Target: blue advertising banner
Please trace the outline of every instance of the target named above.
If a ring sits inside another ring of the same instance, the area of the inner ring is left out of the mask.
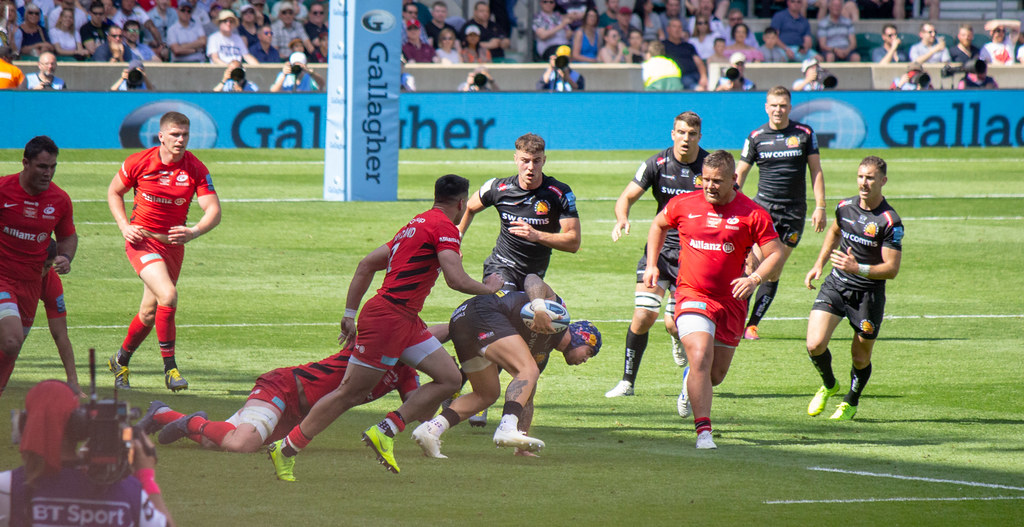
[[[330,5],[330,27],[342,29],[332,32],[329,59],[324,178],[324,199],[338,201],[392,201],[397,199],[397,165],[399,145],[398,122],[401,67],[401,0],[331,0]]]
[[[516,137],[531,131],[547,139],[549,149],[659,149],[668,145],[673,117],[685,110],[695,111],[703,118],[702,143],[706,148],[740,149],[747,134],[768,120],[764,111],[764,93],[686,94],[640,93],[403,93],[397,113],[368,116],[352,124],[360,129],[358,143],[362,159],[359,178],[376,186],[370,175],[378,157],[382,174],[386,162],[397,160],[397,150],[387,150],[375,140],[387,122],[398,130],[388,137],[391,148],[512,149]],[[0,92],[0,108],[10,125],[0,135],[0,148],[21,148],[33,135],[50,134],[61,148],[139,148],[155,145],[159,117],[169,109],[185,113],[192,121],[191,148],[323,148],[327,143],[355,137],[325,132],[327,98],[337,95],[336,87],[330,94],[284,94],[154,93]],[[1024,91],[865,92],[795,93],[791,118],[813,126],[823,147],[844,148],[1024,146]],[[381,177],[382,192],[395,193],[395,180]],[[377,112],[372,100],[368,98],[363,110]],[[344,199],[377,199],[353,194]],[[329,159],[325,171],[334,170],[333,161]]]

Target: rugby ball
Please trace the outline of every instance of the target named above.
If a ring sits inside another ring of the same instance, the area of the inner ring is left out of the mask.
[[[556,332],[561,331],[567,328],[571,321],[570,316],[565,307],[557,302],[549,300],[535,301],[523,306],[521,310],[521,318],[528,329],[533,330],[533,321],[536,311],[543,303],[543,308],[549,315],[552,322],[552,326]]]

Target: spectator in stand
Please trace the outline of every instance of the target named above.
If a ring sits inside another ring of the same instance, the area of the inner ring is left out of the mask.
[[[974,32],[972,27],[968,22],[959,27],[957,38],[959,44],[950,50],[950,57],[952,62],[966,63],[969,60],[978,58],[980,54],[980,49],[973,45]]]
[[[679,20],[682,24],[683,20],[683,16],[681,4],[681,0],[666,0],[664,12],[659,15],[661,20],[661,26],[666,33],[670,21],[674,19]]]
[[[622,42],[617,31],[613,28],[609,26],[599,30],[603,32],[603,45],[598,54],[598,62],[608,64],[619,64],[626,63],[626,46]]]
[[[211,63],[227,66],[232,61],[238,60],[253,64],[259,62],[249,52],[242,39],[234,32],[238,24],[238,19],[231,10],[221,9],[217,15],[218,31],[211,34],[207,37],[206,52]]]
[[[763,34],[764,45],[760,49],[764,57],[764,63],[783,63],[792,61],[795,57],[795,53],[788,47],[781,43],[778,37],[778,33],[775,28],[767,27]]]
[[[764,55],[760,49],[756,46],[749,46],[747,36],[749,33],[749,28],[745,23],[741,22],[731,28],[733,45],[727,47],[725,51],[731,55],[737,52],[744,54],[746,58],[746,63],[757,63],[764,62]]]
[[[261,63],[279,63],[283,60],[278,49],[272,45],[273,36],[273,32],[270,26],[262,26],[257,33],[257,42],[249,48],[249,53]]]
[[[794,52],[794,56],[791,60],[803,60],[807,58],[816,56],[812,48],[813,44],[810,28],[810,22],[802,13],[805,0],[787,0],[787,9],[776,13],[772,18],[770,26],[777,30],[779,39]]]
[[[25,80],[23,72],[16,66],[12,64],[13,58],[13,50],[8,46],[0,44],[0,90],[7,90],[18,89]]]
[[[141,32],[141,26],[136,20],[129,20],[125,22],[123,29],[123,44],[131,50],[133,56],[137,57],[144,62],[162,62],[161,57],[154,52],[154,50],[140,40]]]
[[[193,5],[189,0],[178,0],[177,21],[168,28],[168,36],[167,40],[173,62],[206,62],[205,54],[207,38],[201,25],[192,19]]]
[[[456,38],[455,31],[450,28],[444,28],[438,35],[439,46],[435,51],[434,62],[441,64],[458,64],[462,62],[459,52],[456,46]]]
[[[84,25],[79,29],[79,33],[82,44],[91,54],[106,41],[106,34],[107,30],[112,24],[106,19],[105,10],[102,2],[98,1],[94,1],[90,7],[90,17],[89,22]]]
[[[19,16],[17,9],[12,0],[0,0],[0,46],[14,46],[14,36],[17,31],[18,20]],[[17,56],[17,50],[12,48],[10,52]]]
[[[921,40],[910,48],[909,57],[911,61],[918,63],[946,63],[951,62],[951,57],[944,38],[937,38],[935,26],[931,23],[926,22],[922,24],[919,34]]]
[[[645,61],[646,43],[643,39],[642,32],[638,29],[633,28],[628,35],[627,62],[634,64],[641,64]]]
[[[646,59],[642,64],[642,77],[645,91],[680,91],[684,89],[681,79],[681,70],[675,61],[665,56],[665,45],[660,41],[654,41],[649,44],[645,55]]]
[[[57,62],[56,57],[52,52],[43,52],[38,59],[38,72],[30,74],[26,76],[27,86],[27,90],[63,90],[67,88],[65,82],[54,74]]]
[[[856,1],[852,0],[842,0],[841,16],[848,18],[855,23],[860,20],[860,13]],[[828,6],[828,0],[809,0],[809,5],[817,4],[821,7],[817,9],[817,19],[820,21],[825,19],[829,13]]]
[[[499,91],[499,87],[485,66],[479,66],[468,73],[466,80],[457,87],[457,91],[462,92]]]
[[[592,63],[597,62],[597,53],[601,44],[597,25],[599,16],[596,10],[592,9],[587,9],[584,15],[583,23],[576,31],[573,38],[572,51],[572,60],[578,62],[583,62]]]
[[[61,12],[58,17],[55,25],[50,28],[49,32],[50,40],[53,44],[57,55],[65,57],[72,57],[79,60],[86,60],[90,55],[87,49],[82,45],[80,35],[74,26],[74,10],[66,8],[59,8]]]
[[[329,50],[330,42],[327,28],[325,29],[313,39],[317,46],[313,54],[310,58],[310,62],[315,63],[323,63],[325,64],[329,62]]]
[[[423,43],[418,37],[420,32],[422,32],[421,23],[417,20],[413,20],[408,23],[406,30],[409,36],[409,41],[402,45],[402,54],[405,59],[406,63],[432,63],[435,55],[434,49],[428,44]]]
[[[699,56],[705,60],[714,53],[714,44],[717,39],[721,39],[724,44],[725,38],[715,35],[710,29],[710,21],[702,15],[696,15],[694,18],[694,27],[691,33],[688,41],[697,51]]]
[[[261,27],[256,24],[257,17],[256,8],[250,4],[246,3],[241,6],[239,11],[240,21],[237,32],[247,47],[251,47],[258,42],[257,34]]]
[[[238,61],[232,61],[225,69],[222,79],[214,88],[214,92],[229,92],[233,93],[250,92],[259,92],[258,86],[253,82],[246,79],[244,64]]]
[[[697,20],[706,19],[708,23],[708,29],[714,38],[727,38],[729,33],[721,19],[714,15],[714,0],[698,0],[694,16],[689,19],[687,28],[691,36],[695,33]]]
[[[63,9],[71,10],[73,14],[73,23],[74,33],[77,34],[79,29],[89,21],[89,13],[78,7],[76,0],[62,0],[54,6],[46,15],[46,22],[45,26],[48,30],[56,27],[58,19],[61,15]]]
[[[640,28],[633,26],[631,22],[632,18],[632,11],[627,7],[620,7],[619,10],[618,22],[612,25],[620,34],[623,38],[623,40],[628,40],[628,36],[631,31],[636,30],[641,31]],[[641,33],[641,39],[644,40]]]
[[[708,78],[705,66],[694,47],[684,40],[684,32],[681,20],[674,19],[669,21],[666,31],[667,37],[663,43],[665,51],[665,56],[676,62],[682,73],[681,78],[684,89],[702,91],[707,89]]]
[[[857,46],[854,26],[851,20],[841,15],[844,0],[828,0],[828,16],[821,20],[818,27],[818,43],[819,51],[823,54],[825,62],[859,62],[861,57],[855,50]]]
[[[326,85],[324,78],[314,71],[307,67],[307,58],[301,51],[290,54],[288,61],[278,75],[270,89],[271,92],[307,92],[320,91],[322,87]]]
[[[856,2],[861,19],[894,19],[901,20],[905,18],[906,13],[904,0],[857,0]]]
[[[957,89],[999,89],[995,80],[987,75],[987,64],[983,61],[978,61],[976,73],[967,73],[961,81],[957,84]]]
[[[585,79],[581,74],[571,68],[571,60],[566,63],[565,67],[558,67],[558,57],[564,57],[567,59],[571,58],[572,52],[568,46],[562,46],[556,50],[556,53],[549,58],[548,66],[542,74],[541,78],[536,82],[536,88],[540,91],[561,92],[584,91],[585,87]]]
[[[283,0],[277,5],[280,5],[280,15],[279,19],[271,24],[271,27],[273,32],[274,44],[279,50],[289,48],[289,43],[296,38],[300,39],[306,51],[313,52],[313,47],[308,35],[302,25],[295,20],[297,9],[293,3],[288,0]],[[425,42],[425,38],[421,41]]]
[[[480,29],[480,47],[486,49],[490,52],[491,59],[504,59],[505,55],[505,50],[510,47],[510,40],[507,35],[502,33],[495,22],[491,21],[490,16],[490,9],[486,2],[480,1],[475,4],[472,19],[465,24],[462,29],[464,36],[470,27],[476,27]]]
[[[111,91],[143,91],[156,90],[155,85],[148,79],[142,61],[134,58],[122,72],[121,75],[110,88]]]
[[[1015,20],[996,19],[987,21],[984,27],[991,37],[991,41],[983,45],[978,57],[989,65],[1012,65],[1014,61],[1014,47],[1020,27],[1020,22]]]
[[[215,33],[219,32],[219,25],[218,18],[224,9],[219,3],[215,2],[207,9],[208,15],[206,21],[203,25],[205,31],[208,37]],[[201,11],[201,7],[200,5],[196,12],[197,13]],[[193,18],[198,20],[198,16]]]
[[[660,16],[653,11],[654,7],[653,0],[637,0],[630,21],[630,25],[639,29],[643,32],[643,38],[645,41],[664,40],[665,36],[664,29],[661,24],[662,20]]]
[[[418,20],[418,7],[413,3],[407,3],[403,6],[401,28],[402,26],[402,43],[403,45],[408,42],[408,33],[406,29],[409,23],[414,20]],[[423,43],[428,43],[427,37],[426,33],[421,31],[420,36]]]
[[[883,46],[873,49],[871,58],[873,62],[880,64],[887,64],[895,62],[908,62],[909,58],[906,52],[899,48],[901,43],[896,26],[892,24],[884,24],[882,32]]]
[[[739,24],[745,24],[743,12],[737,8],[733,8],[728,11],[727,20],[727,29],[726,42],[727,46],[732,46],[735,42],[735,27]],[[747,32],[745,42],[748,47],[758,47],[759,44],[755,35],[749,31],[749,26],[747,26]]]
[[[539,58],[544,61],[560,46],[568,45],[572,36],[572,32],[569,28],[570,19],[560,14],[555,11],[555,0],[540,0],[540,10],[535,16],[532,23],[535,40],[535,50]]]
[[[107,29],[106,35],[107,40],[104,44],[98,47],[91,57],[94,62],[130,62],[134,57],[128,49],[123,44],[123,30],[117,26],[112,26]]]
[[[34,4],[29,4],[25,7],[24,16],[24,22],[19,26],[14,35],[14,44],[13,49],[18,49],[22,58],[38,57],[45,52],[52,52],[56,49],[49,41],[44,30],[40,24],[42,15],[42,9]]]
[[[424,24],[424,31],[431,45],[437,48],[441,47],[439,37],[442,30],[447,28],[456,33],[456,29],[446,22],[448,15],[448,8],[445,0],[437,0],[433,5],[431,9],[431,19],[428,23]],[[458,51],[458,46],[455,46],[455,50]]]
[[[304,26],[306,32],[315,48],[319,46],[319,35],[328,31],[327,6],[324,2],[318,0],[310,6],[307,21]],[[432,47],[433,45],[433,40],[428,39]]]
[[[801,68],[803,78],[797,80],[792,84],[793,91],[821,91],[825,89],[823,82],[822,70],[817,59],[811,58],[803,61]]]
[[[161,33],[147,14],[142,8],[138,6],[136,0],[121,0],[121,5],[120,9],[114,16],[111,22],[116,25],[123,28],[126,21],[131,20],[139,22],[140,26],[148,31],[150,38],[143,39],[140,37],[140,41],[152,41],[152,49],[159,54],[165,46]]]
[[[731,79],[726,75],[721,76],[718,81],[715,91],[750,91],[756,89],[755,84],[745,77],[745,64],[746,58],[744,54],[740,52],[734,52],[730,58],[730,65],[737,70],[739,77],[735,79]]]
[[[570,26],[573,31],[577,30],[581,25],[586,9],[597,9],[594,0],[556,0],[556,4],[560,12],[564,12],[570,20]]]
[[[113,24],[112,21],[114,17],[118,11],[118,7],[114,4],[114,0],[100,0],[104,8],[104,13],[105,19],[108,23]]]
[[[716,38],[714,45],[714,53],[705,59],[709,72],[713,68],[712,64],[727,64],[729,61],[729,56],[731,53],[727,51],[726,43],[725,39],[720,38]]]
[[[261,27],[269,26],[272,22],[271,18],[267,14],[265,10],[265,0],[252,0],[250,3],[252,4],[255,10],[256,18],[255,23],[257,27]]]
[[[480,45],[481,33],[480,27],[475,25],[465,28],[464,33],[465,35],[460,54],[461,59],[463,63],[489,63],[493,60],[489,50]]]
[[[147,13],[150,19],[153,23],[160,37],[161,41],[166,42],[167,38],[167,32],[170,26],[174,24],[177,20],[176,10],[170,4],[170,0],[155,0],[153,7]]]
[[[607,26],[616,24],[618,21],[618,14],[621,8],[619,0],[606,0],[605,5],[606,10],[603,14],[602,12],[599,19],[599,27],[603,28]]]
[[[922,86],[923,79],[929,78],[922,76],[923,68],[921,64],[917,62],[911,62],[908,66],[908,72],[893,80],[889,90],[912,91],[932,89],[930,81]]]

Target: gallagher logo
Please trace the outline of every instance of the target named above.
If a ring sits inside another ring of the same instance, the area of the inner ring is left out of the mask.
[[[365,30],[375,33],[385,33],[391,30],[396,24],[396,18],[388,11],[378,9],[369,11],[361,18],[361,23]]]

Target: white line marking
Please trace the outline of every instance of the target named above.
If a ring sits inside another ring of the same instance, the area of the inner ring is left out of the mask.
[[[1019,487],[997,484],[959,480],[941,479],[894,474],[869,472],[863,471],[853,471],[841,469],[825,467],[808,467],[808,470],[826,472],[863,476],[889,478],[893,479],[953,484],[967,486],[1002,489],[1020,491],[1024,491],[1024,487]]]
[[[925,217],[900,217],[903,222],[917,221],[1019,221],[1024,220],[1024,216],[954,216],[948,217],[929,216]],[[597,219],[587,220],[588,223],[614,224],[618,220],[612,219],[603,219]],[[643,224],[651,223],[651,219],[640,219],[631,221],[630,223]],[[804,221],[809,223],[812,220],[808,218]]]
[[[864,503],[887,502],[929,502],[982,501],[1011,500],[1024,500],[1024,496],[994,496],[990,497],[941,497],[937,498],[921,497],[868,498],[860,499],[833,499],[811,500],[767,500],[762,503],[771,505],[780,504],[786,505],[791,504],[843,504]]]

